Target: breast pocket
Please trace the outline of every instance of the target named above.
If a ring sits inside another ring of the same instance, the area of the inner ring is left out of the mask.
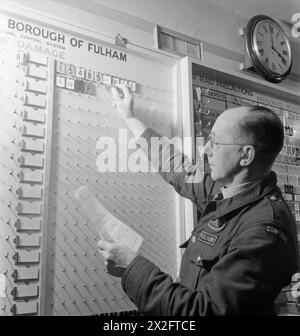
[[[199,282],[206,274],[210,272],[213,266],[218,262],[219,258],[219,251],[213,247],[205,245],[203,242],[197,240],[193,242],[192,240],[191,240],[184,254],[182,261],[182,265],[180,275],[181,283],[190,289],[195,290],[197,287]]]

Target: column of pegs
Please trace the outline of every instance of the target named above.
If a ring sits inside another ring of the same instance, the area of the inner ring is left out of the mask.
[[[79,269],[78,270],[76,266],[74,266],[75,264],[74,259],[71,264],[70,259],[71,257],[72,259],[72,254],[71,249],[70,251],[68,247],[68,253],[62,251],[62,255],[66,258],[67,258],[68,262],[67,266],[71,265],[71,268],[67,267],[69,268],[63,273],[67,274],[71,274],[72,279],[76,280],[77,278],[76,284],[73,284],[71,287],[77,291],[80,295],[81,297],[81,301],[85,299],[88,296],[91,301],[92,297],[89,293],[85,287],[83,291],[79,289],[83,287],[82,284],[83,282],[81,277],[80,276],[81,273]],[[85,295],[83,297],[82,293],[84,290]],[[64,245],[66,249],[66,244],[64,244]],[[68,285],[65,286],[68,288]]]
[[[82,314],[78,307],[74,302],[74,295],[75,291],[72,295],[69,292],[69,288],[66,288],[66,287],[65,283],[69,281],[66,279],[61,279],[57,276],[61,273],[58,271],[56,275],[55,273],[54,284],[52,290],[57,296],[58,294],[59,300],[60,302],[69,315],[74,315]]]
[[[143,236],[146,237],[145,242],[148,246],[152,246],[153,250],[158,251],[163,246],[167,243],[167,239],[162,237],[162,228],[163,224],[154,226],[152,225],[143,225],[144,222],[141,216],[143,216],[143,212],[141,210],[137,213],[133,211],[131,212],[132,216],[134,216],[138,219],[140,224],[139,223],[140,230],[144,231],[143,232]],[[160,253],[165,256],[167,255],[172,256],[165,252]],[[159,242],[162,238],[162,240],[159,244]]]
[[[61,301],[60,296],[61,295],[57,294],[55,289],[53,288],[50,289],[53,291],[53,300],[50,304],[51,310],[53,310],[53,314],[54,316],[58,316],[62,315],[65,316],[69,316],[73,315],[68,310],[68,309],[61,303],[65,301]],[[78,310],[77,313],[78,315]],[[74,315],[76,315],[75,313]]]
[[[79,224],[78,226],[78,220],[77,216],[75,216],[69,221],[66,219],[64,219],[64,222],[65,222],[67,227],[70,228],[70,225],[72,225],[72,229],[75,230],[79,230],[83,236],[88,234],[89,237],[92,242],[92,237],[95,233],[94,231],[90,230],[91,229],[87,226],[84,227],[85,231],[84,233],[80,228],[81,227]],[[67,211],[69,216],[70,216],[74,215],[74,211],[71,212]],[[58,211],[59,214],[64,218],[64,217],[60,211]],[[73,209],[77,212],[77,208]],[[89,244],[89,240],[85,240],[83,241],[88,241]],[[74,225],[75,227],[77,229],[74,229]],[[92,248],[92,246],[89,247]],[[77,220],[77,224],[76,222]],[[82,228],[83,226],[82,224]],[[87,231],[88,229],[88,233]]]

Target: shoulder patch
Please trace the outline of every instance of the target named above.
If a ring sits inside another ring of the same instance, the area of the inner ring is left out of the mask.
[[[222,231],[225,227],[227,223],[225,222],[221,224],[221,223],[220,219],[217,219],[209,221],[208,226],[211,230],[218,232]]]
[[[275,235],[282,239],[286,244],[288,240],[288,239],[286,235],[279,229],[271,225],[268,225],[266,228],[266,232],[272,235]]]

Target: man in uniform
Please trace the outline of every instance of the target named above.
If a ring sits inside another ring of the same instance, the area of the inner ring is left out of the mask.
[[[103,241],[98,242],[99,250],[105,259],[108,270],[116,266],[123,267],[122,286],[128,296],[145,315],[192,316],[240,314],[274,314],[274,302],[283,287],[290,283],[292,275],[297,272],[298,260],[298,247],[295,221],[277,186],[276,174],[271,171],[272,164],[283,146],[284,133],[281,121],[272,111],[264,107],[254,106],[244,106],[226,110],[217,119],[212,129],[210,139],[204,148],[211,170],[211,175],[203,174],[199,167],[189,164],[183,154],[176,150],[171,143],[149,128],[134,116],[132,94],[125,85],[118,89],[112,88],[113,99],[118,111],[137,138],[147,139],[147,152],[151,154],[151,138],[163,143],[160,152],[161,160],[154,160],[163,178],[174,187],[181,196],[188,198],[197,206],[201,216],[190,237],[180,248],[186,248],[182,260],[179,280],[175,282],[169,275],[164,273],[149,260],[121,244]],[[170,162],[165,162],[164,153],[172,153]],[[171,164],[171,172],[164,172],[164,165]],[[186,168],[180,173],[180,165]]]

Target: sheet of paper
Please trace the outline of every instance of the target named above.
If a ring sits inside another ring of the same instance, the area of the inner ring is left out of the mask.
[[[143,237],[141,236],[128,226],[114,216],[95,198],[93,194],[87,186],[83,186],[76,190],[74,194],[80,205],[84,209],[85,213],[89,219],[95,226],[101,238],[106,240],[111,241],[117,242],[126,245],[132,249],[137,252],[139,249],[143,241]]]

